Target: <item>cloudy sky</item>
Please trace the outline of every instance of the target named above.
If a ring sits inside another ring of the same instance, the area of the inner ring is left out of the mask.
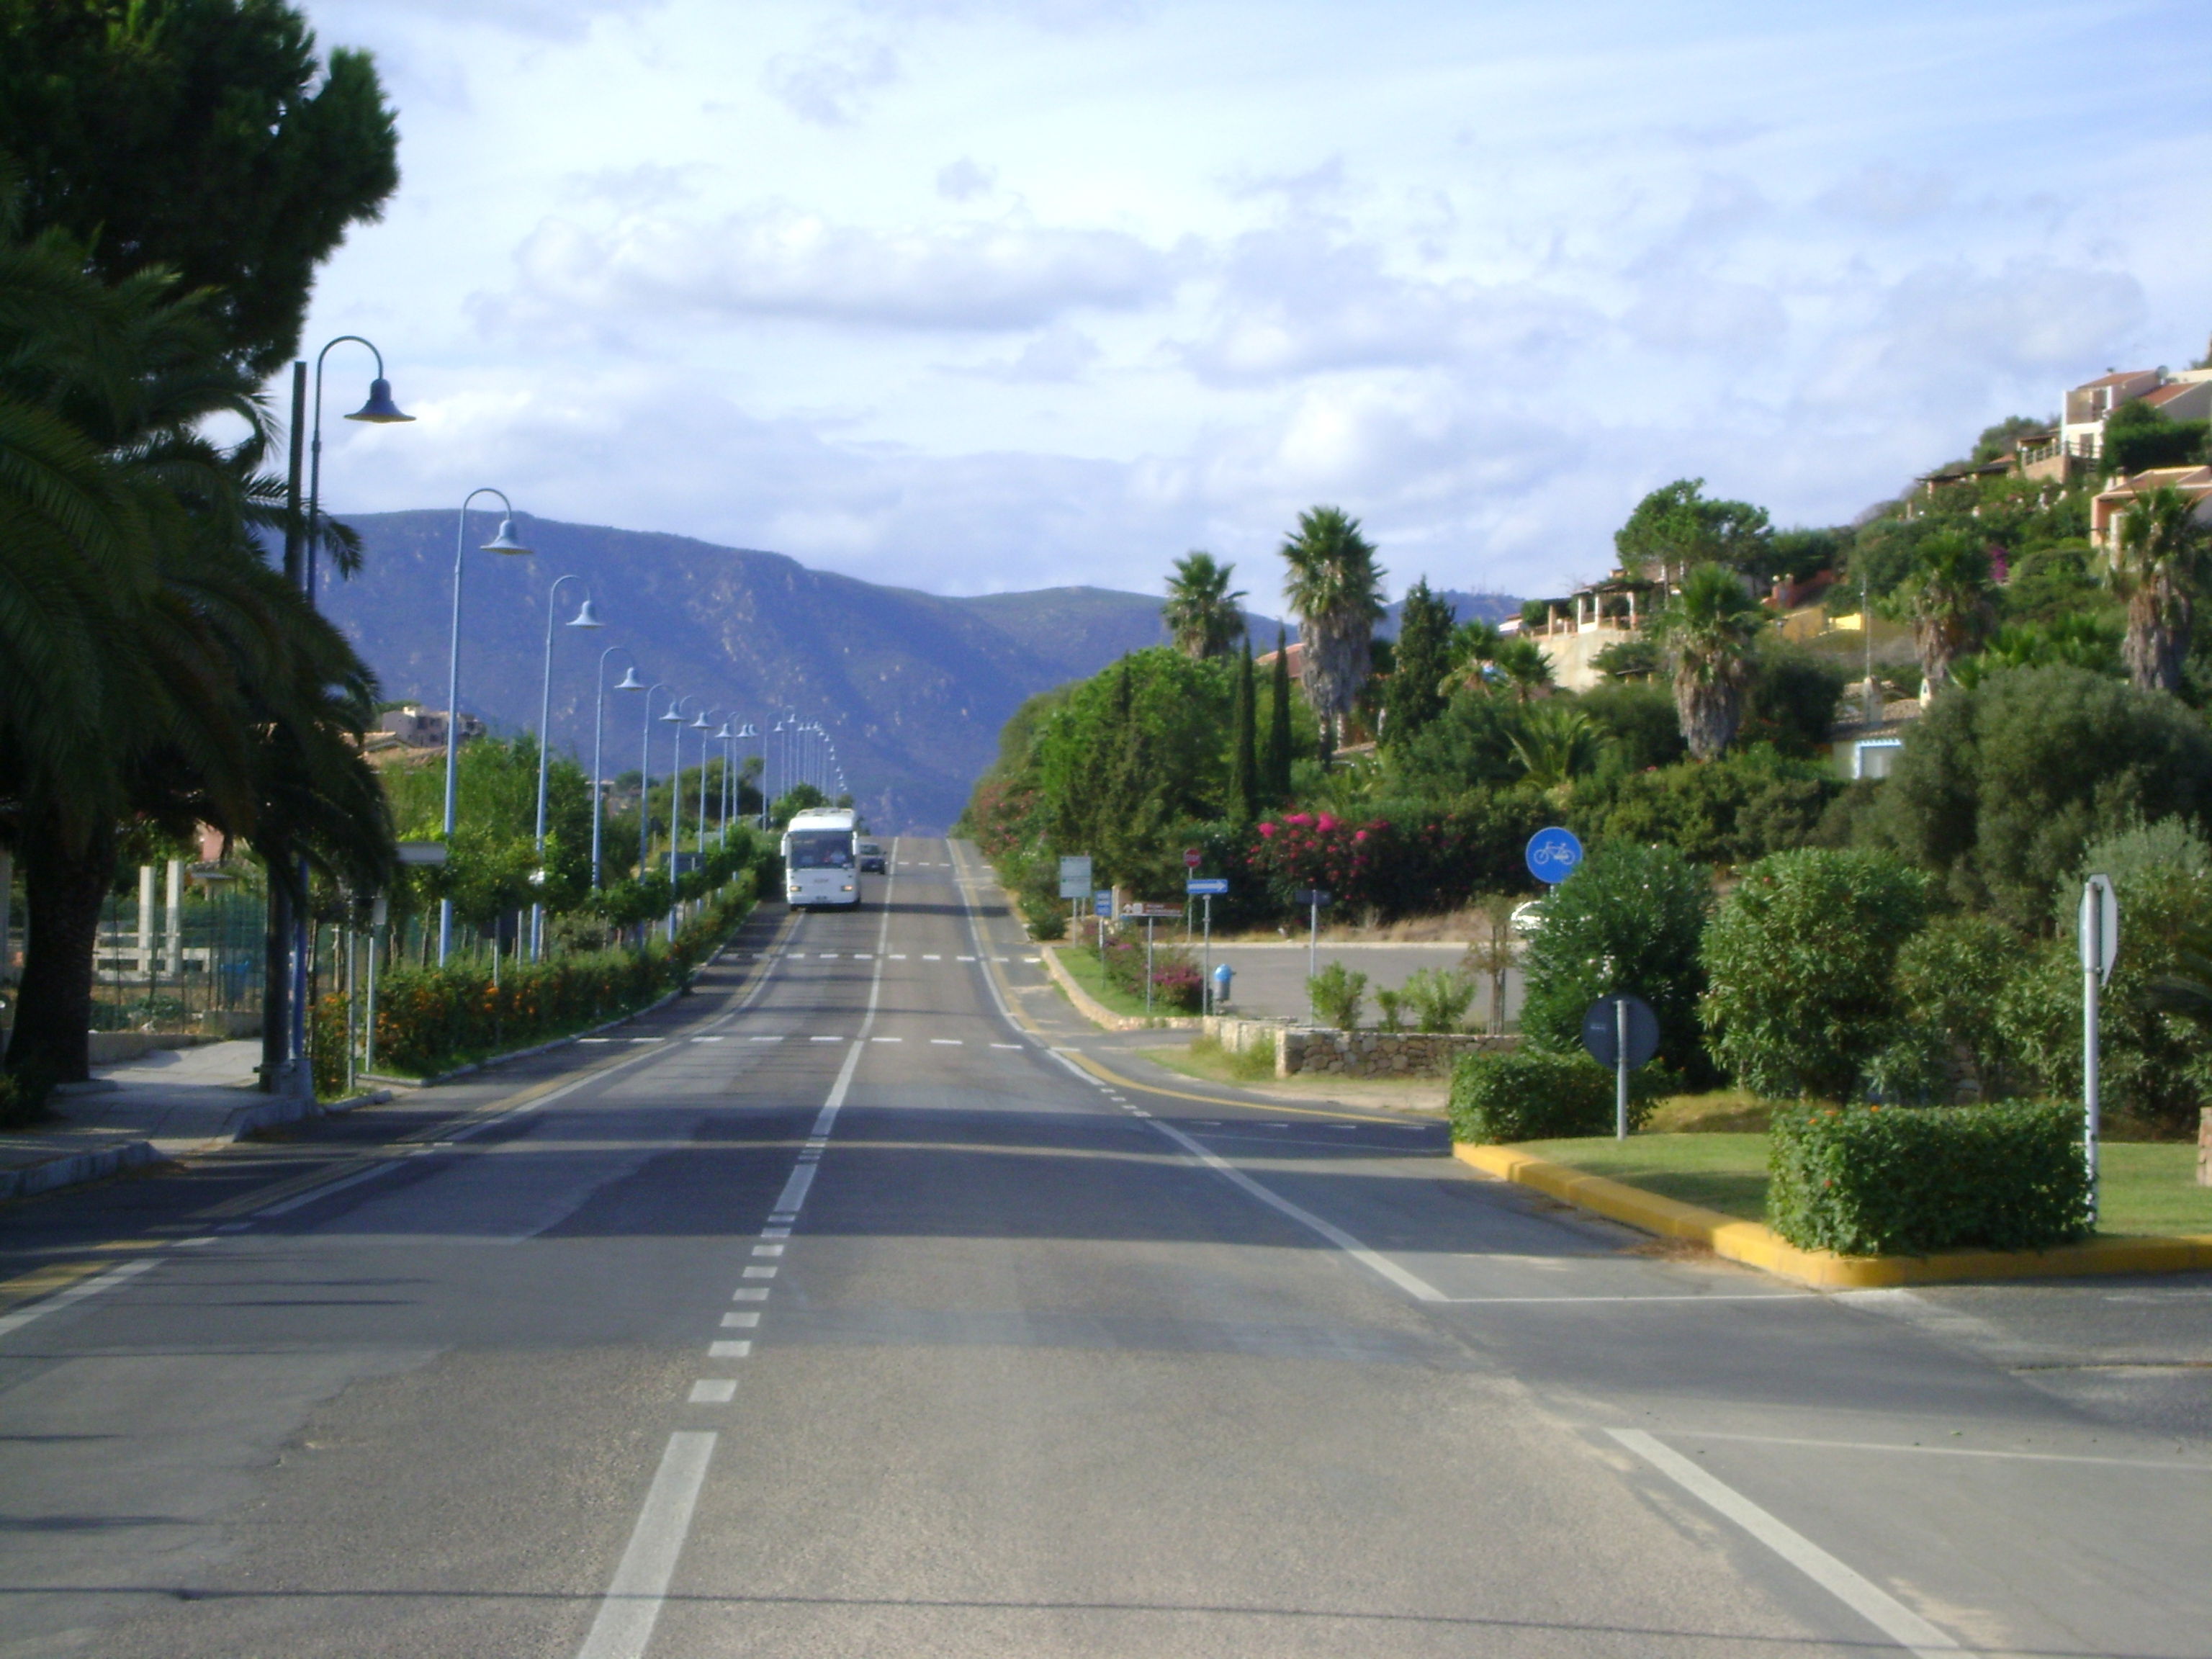
[[[307,0],[323,42],[372,48],[399,114],[404,183],[381,224],[361,228],[322,276],[309,340],[364,332],[381,345],[414,427],[337,427],[325,462],[326,499],[343,511],[437,506],[492,483],[531,513],[771,549],[869,579],[958,593],[1082,582],[1150,590],[1185,548],[1214,550],[1272,609],[1281,535],[1300,507],[1330,501],[1364,518],[1399,589],[1413,579],[1542,594],[1606,568],[1612,531],[1643,491],[1680,475],[1768,506],[1779,523],[1835,523],[1966,448],[1990,420],[2053,410],[2063,387],[2114,366],[2185,365],[2212,332],[2212,8],[2001,0],[1866,0],[1861,5],[1249,0]],[[333,416],[349,378],[333,356]]]

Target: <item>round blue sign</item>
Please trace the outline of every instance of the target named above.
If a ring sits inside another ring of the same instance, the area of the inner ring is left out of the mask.
[[[1526,846],[1525,859],[1528,867],[1539,880],[1553,885],[1564,881],[1577,867],[1584,854],[1579,840],[1570,831],[1561,827],[1549,827],[1538,831]]]

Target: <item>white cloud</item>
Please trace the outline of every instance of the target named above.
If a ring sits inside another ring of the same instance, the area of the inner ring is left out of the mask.
[[[707,223],[647,213],[627,216],[599,230],[568,218],[548,218],[526,240],[518,254],[525,299],[570,312],[611,318],[664,314],[670,307],[690,316],[768,315],[896,327],[997,331],[1035,327],[1077,308],[1125,310],[1156,303],[1170,295],[1188,260],[1120,231],[1040,226],[1016,215],[995,220],[882,230],[836,222],[786,204],[744,210]]]
[[[851,125],[866,108],[871,94],[898,82],[902,73],[899,55],[886,40],[849,36],[803,52],[779,54],[770,58],[763,70],[763,85],[781,101],[803,119],[830,127]]]
[[[988,194],[995,185],[997,176],[995,170],[985,167],[969,157],[964,156],[939,170],[936,179],[936,192],[946,200],[965,202]]]

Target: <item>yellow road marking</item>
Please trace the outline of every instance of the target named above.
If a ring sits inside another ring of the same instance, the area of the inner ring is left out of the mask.
[[[0,1305],[10,1309],[40,1298],[107,1268],[109,1263],[95,1261],[51,1265],[0,1284]],[[128,1248],[119,1244],[95,1248],[115,1249]]]

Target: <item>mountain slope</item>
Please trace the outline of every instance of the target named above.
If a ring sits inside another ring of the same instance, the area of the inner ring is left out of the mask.
[[[606,627],[594,633],[556,625],[551,727],[554,745],[591,756],[594,668],[604,648],[626,647],[647,680],[763,728],[788,709],[832,733],[849,781],[872,826],[882,831],[940,832],[960,811],[972,781],[993,759],[1000,727],[1023,699],[1162,639],[1157,597],[1086,586],[954,599],[811,569],[781,554],[718,546],[687,538],[522,519],[518,530],[535,557],[480,553],[497,519],[471,514],[465,562],[460,705],[507,728],[534,728],[538,722],[549,586],[561,574],[584,578],[562,588],[560,622],[566,623],[587,588]],[[451,510],[350,517],[366,543],[363,571],[354,581],[326,583],[320,600],[381,677],[386,696],[444,706],[456,522]],[[607,696],[605,769],[611,775],[638,766],[642,711],[635,694]],[[671,761],[670,726],[654,721],[652,771],[665,775]],[[1254,635],[1273,643],[1273,621],[1253,617]],[[620,650],[608,662],[611,685],[629,658]],[[696,733],[683,743],[686,763],[696,763]]]

